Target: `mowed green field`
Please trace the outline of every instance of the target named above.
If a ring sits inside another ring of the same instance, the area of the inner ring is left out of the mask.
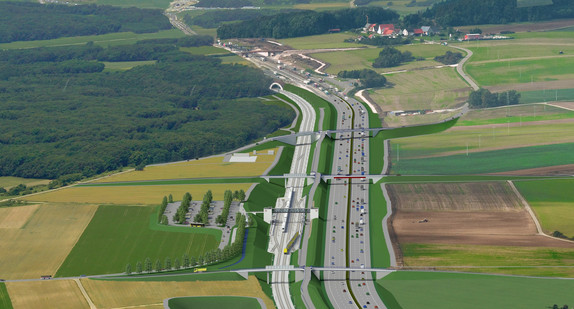
[[[169,300],[168,304],[170,309],[186,309],[219,308],[249,309],[261,308],[257,300],[258,299],[247,297],[229,297],[222,296],[218,297],[185,297],[173,298]]]
[[[523,103],[531,103],[546,102],[551,103],[554,101],[574,101],[574,88],[570,88],[566,89],[543,90],[525,91],[521,91],[520,94],[521,95],[520,102]]]
[[[122,1],[114,0],[88,0],[87,3],[92,3],[100,5],[109,5],[127,7],[150,8],[165,9],[169,6],[170,0],[120,0]]]
[[[572,36],[572,33],[563,33],[563,37],[551,39],[547,38],[529,39],[520,39],[497,41],[496,40],[490,41],[467,42],[456,45],[472,50],[473,55],[469,60],[470,64],[477,62],[490,61],[502,62],[507,64],[506,61],[510,59],[523,58],[558,57],[562,58],[574,56],[574,42],[570,39],[569,45],[565,40],[568,35]],[[548,35],[549,32],[537,32],[543,35]],[[564,56],[558,53],[563,50]]]
[[[336,74],[340,71],[347,70],[372,69],[380,73],[411,69],[416,68],[435,66],[442,64],[433,60],[435,56],[443,55],[448,51],[452,51],[452,49],[438,44],[416,44],[412,45],[396,46],[394,47],[401,51],[410,51],[414,57],[422,57],[426,60],[420,61],[412,61],[397,67],[387,68],[373,68],[372,64],[379,54],[382,48],[371,47],[354,50],[310,54],[314,57],[331,65],[326,70],[327,73]],[[358,47],[361,45],[353,44],[353,47]]]
[[[489,86],[505,84],[551,81],[563,79],[574,79],[574,71],[570,68],[574,67],[574,57],[556,57],[552,58],[528,60],[504,61],[500,61],[475,64],[471,63],[465,66],[468,74],[472,76],[479,85],[484,86]]]
[[[555,123],[539,122],[525,122],[531,117],[538,120],[537,116],[524,114],[524,116],[508,117],[519,121],[511,123],[510,121],[500,124],[487,124],[476,126],[465,126],[463,121],[463,126],[456,126],[442,133],[425,136],[416,136],[393,141],[393,152],[399,146],[399,159],[416,159],[427,157],[446,156],[456,154],[466,154],[467,147],[470,155],[480,152],[541,145],[568,143],[574,142],[574,137],[571,133],[574,129],[574,121],[570,119],[564,119]],[[482,119],[481,122],[485,122],[489,119]],[[496,121],[501,118],[492,118]],[[547,116],[539,116],[542,118]]]
[[[198,47],[184,47],[180,48],[180,50],[196,55],[206,55],[225,54],[231,54],[230,52],[224,49],[215,47],[213,46],[202,46]]]
[[[166,257],[181,259],[182,255],[199,256],[210,250],[216,249],[222,232],[216,230],[170,227],[159,225],[155,223],[157,207],[121,206],[100,206],[93,218],[76,244],[56,274],[59,277],[113,273],[120,273],[124,271],[127,263],[131,263],[133,271],[138,260],[142,262],[148,257],[154,262],[158,259],[163,262]]]
[[[574,302],[574,294],[570,292],[574,289],[574,280],[545,279],[488,275],[406,271],[398,271],[390,274],[383,279],[377,280],[377,284],[383,288],[381,292],[385,295],[385,304],[393,308],[411,309],[420,308],[438,309],[449,308],[481,309],[488,308],[550,308],[555,304],[562,305],[567,304],[571,307]]]
[[[337,33],[329,34],[317,35],[286,39],[276,40],[282,44],[287,45],[295,49],[303,50],[308,49],[340,48],[357,47],[362,46],[354,43],[345,43],[344,40],[350,38],[357,36],[347,32]]]
[[[537,146],[516,148],[470,153],[467,157],[465,153],[447,156],[413,159],[403,159],[397,160],[397,156],[396,147],[393,147],[392,159],[393,163],[391,170],[393,174],[410,175],[454,175],[496,173],[525,169],[570,164],[574,164],[574,157],[568,155],[574,152],[574,143],[558,144]]]
[[[565,119],[570,118],[574,118],[574,112],[562,108],[541,104],[517,105],[504,107],[472,110],[463,116],[457,123],[458,126],[468,126],[494,124],[503,124],[510,123]]]
[[[570,248],[503,246],[466,245],[431,244],[421,244],[409,243],[401,245],[405,266],[415,265],[420,266],[438,267],[442,270],[449,270],[471,272],[479,272],[516,275],[522,275],[546,277],[574,277],[574,250]]]
[[[146,33],[138,34],[130,32],[112,33],[100,35],[69,37],[48,40],[26,41],[22,41],[0,44],[0,49],[21,49],[43,47],[78,45],[85,44],[88,42],[95,42],[93,43],[104,47],[111,46],[133,44],[138,41],[148,39],[173,38],[178,38],[186,36],[180,30],[176,29],[166,30],[153,33]]]
[[[459,78],[454,68],[440,68],[442,69],[418,70],[401,73],[386,75],[388,81],[392,87],[373,90],[369,90],[369,95],[373,101],[377,103],[384,111],[405,110],[434,109],[441,109],[450,108],[463,103],[468,96],[470,89],[463,80]]]
[[[534,210],[545,232],[550,234],[555,231],[559,231],[570,237],[574,237],[574,226],[571,219],[574,218],[574,179],[553,179],[551,180],[529,181],[518,181],[514,183],[523,196]]]

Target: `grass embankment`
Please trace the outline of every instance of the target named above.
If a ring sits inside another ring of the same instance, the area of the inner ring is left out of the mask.
[[[439,266],[443,270],[447,270],[504,274],[549,277],[574,277],[574,267],[570,267],[574,261],[574,251],[568,248],[502,246],[453,245],[441,244],[418,244],[410,243],[401,245],[405,266]],[[467,268],[463,266],[473,266]]]
[[[0,308],[7,309],[13,309],[13,308],[8,292],[4,283],[0,283]]]
[[[136,275],[113,277],[98,279],[93,280],[118,281],[133,281],[144,282],[167,281],[187,282],[198,281],[242,281],[247,280],[240,275],[234,272],[205,273],[188,273],[189,269],[184,271],[177,271],[151,276],[148,274]]]
[[[324,262],[325,241],[328,205],[329,187],[326,183],[320,183],[315,191],[314,200],[314,205],[319,208],[319,218],[312,220],[312,228],[308,244],[306,261],[306,265],[313,266],[323,266]]]
[[[559,231],[569,237],[574,237],[574,227],[570,219],[574,217],[574,195],[572,190],[574,187],[574,179],[562,179],[560,180],[518,181],[514,183],[523,196],[534,210],[540,222],[545,233],[551,234],[555,231]]]
[[[337,128],[337,112],[334,106],[321,98],[312,93],[308,91],[288,84],[284,86],[284,89],[293,93],[299,96],[304,99],[312,105],[315,110],[316,116],[316,121],[315,125],[314,130],[328,130]],[[318,129],[318,121],[320,113],[320,108],[324,108],[324,114],[323,127]]]
[[[117,71],[125,71],[133,68],[137,66],[148,65],[152,65],[156,63],[156,60],[147,60],[145,61],[130,61],[108,62],[102,62],[105,66],[104,72],[105,71],[110,71],[108,72]]]
[[[574,152],[574,143],[565,143],[563,144],[558,144],[516,148],[472,153],[468,155],[464,154],[437,157],[414,159],[401,159],[397,161],[396,150],[393,146],[393,161],[392,172],[396,174],[425,175],[454,175],[475,174],[492,173],[510,171],[540,167],[570,164],[574,163],[573,159],[565,154]],[[402,148],[400,151],[402,157]]]
[[[103,47],[133,44],[139,41],[149,39],[176,38],[185,37],[184,33],[177,29],[173,29],[171,30],[166,30],[153,33],[146,33],[138,34],[130,32],[111,33],[101,35],[81,36],[61,38],[48,40],[26,41],[21,41],[9,43],[4,43],[0,44],[0,49],[21,49],[43,47],[48,47],[74,45],[80,45],[92,42]]]
[[[376,282],[390,293],[398,304],[392,308],[408,309],[413,308],[466,308],[470,309],[495,308],[546,308],[551,307],[555,304],[574,304],[574,297],[571,292],[574,288],[574,280],[542,279],[485,275],[426,272],[406,272],[402,271],[392,273]]]
[[[195,198],[200,199],[208,190],[212,190],[214,200],[223,200],[223,193],[228,189],[233,191],[242,189],[246,192],[252,183],[244,183],[228,184],[217,183],[213,184],[172,185],[147,185],[121,186],[117,185],[111,186],[76,186],[23,198],[24,200],[54,202],[66,202],[89,203],[129,205],[156,205],[161,203],[161,197],[172,194],[175,200],[180,199],[187,191]]]
[[[43,275],[54,275],[66,257],[73,248],[96,211],[97,205],[53,204],[43,204],[0,208],[0,229],[2,233],[0,240],[0,246],[2,254],[2,263],[0,263],[0,279],[38,279]]]
[[[123,272],[129,262],[132,266],[133,271],[138,260],[143,263],[148,256],[154,264],[157,258],[163,263],[167,257],[180,259],[185,254],[198,257],[206,252],[217,248],[222,231],[207,229],[196,229],[185,227],[174,227],[162,226],[155,223],[157,219],[157,207],[119,206],[100,206],[96,212],[92,220],[56,274],[59,277],[73,276],[83,274],[90,275],[95,274],[118,273]]]
[[[374,268],[385,268],[390,266],[390,257],[384,235],[382,224],[382,220],[387,213],[387,206],[380,184],[369,185],[369,204],[370,220],[369,224],[371,244],[370,242],[371,250],[371,266]]]
[[[225,308],[248,309],[252,309],[261,308],[256,298],[240,297],[218,296],[220,297],[183,297],[173,298],[168,301],[169,308],[174,309],[184,309],[207,308]]]

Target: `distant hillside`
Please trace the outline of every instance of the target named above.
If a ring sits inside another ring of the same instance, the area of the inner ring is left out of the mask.
[[[51,4],[44,5],[30,2],[6,2],[0,1],[0,43],[19,41],[44,40],[65,37],[95,35],[117,32],[149,33],[172,28],[168,19],[163,15],[161,10],[130,8],[121,8],[109,6],[85,5],[74,6]]]

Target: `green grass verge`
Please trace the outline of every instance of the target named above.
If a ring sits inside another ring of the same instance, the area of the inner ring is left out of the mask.
[[[222,55],[233,54],[228,51],[224,49],[215,47],[216,46],[201,46],[197,47],[183,47],[179,49],[194,55]]]
[[[320,112],[320,107],[325,109],[324,113],[323,126],[322,130],[328,130],[337,128],[337,113],[335,107],[331,104],[321,98],[310,92],[306,90],[288,84],[284,86],[285,90],[293,93],[301,97],[311,104],[315,110],[318,119]],[[318,130],[318,120],[315,125],[315,130]]]
[[[392,153],[393,163],[392,170],[394,174],[427,175],[450,175],[477,174],[501,172],[533,168],[569,164],[574,163],[574,158],[568,154],[574,153],[574,143],[559,144],[525,147],[472,153],[467,156],[464,154],[416,159],[400,159],[400,161],[396,161],[396,148],[393,147]]]
[[[153,33],[148,33],[138,34],[130,32],[113,33],[100,35],[82,36],[61,38],[49,40],[26,41],[22,41],[0,44],[0,49],[21,49],[43,47],[78,45],[85,44],[88,42],[94,42],[94,44],[106,47],[110,46],[134,44],[138,41],[148,39],[173,38],[178,38],[186,36],[180,30],[176,29],[166,30]]]
[[[572,306],[574,302],[574,296],[571,292],[574,288],[574,280],[561,280],[469,274],[399,271],[390,274],[376,282],[391,294],[399,306],[393,306],[388,308],[465,308],[469,309],[498,308],[550,308],[555,304]],[[387,303],[387,297],[384,304],[391,305]]]
[[[100,206],[78,241],[57,272],[55,276],[60,277],[114,273],[119,273],[124,271],[127,264],[131,263],[133,271],[138,260],[142,262],[148,257],[155,263],[156,258],[163,262],[166,257],[181,258],[184,253],[193,256],[199,256],[210,250],[217,248],[222,231],[207,229],[195,229],[184,227],[172,227],[160,225],[155,223],[157,216],[157,207],[123,206]]]
[[[276,199],[284,196],[285,192],[284,183],[284,179],[270,179],[271,182],[263,181],[254,188],[251,193],[248,199],[244,204],[245,209],[248,211],[263,211],[264,208],[269,207],[274,207],[276,203]]]
[[[556,101],[567,101],[574,100],[574,88],[570,88],[568,89],[545,90],[527,91],[521,91],[520,94],[521,95],[520,102],[523,103],[534,103],[545,102],[552,103]]]
[[[387,212],[386,206],[387,207],[381,187],[379,184],[369,185],[369,204],[370,220],[369,224],[371,253],[371,266],[374,268],[385,268],[390,266],[390,257],[386,243],[384,240],[384,234],[382,226],[382,221]]]
[[[421,125],[397,128],[394,128],[389,130],[381,131],[378,135],[383,134],[386,139],[390,139],[407,137],[414,136],[431,134],[438,133],[446,130],[450,128],[456,124],[459,118],[455,118],[450,120],[434,124]]]
[[[325,239],[326,231],[326,224],[329,190],[329,186],[324,183],[320,183],[315,191],[314,200],[314,206],[319,209],[319,218],[312,220],[312,229],[308,243],[307,255],[306,260],[306,265],[313,266],[323,266],[324,262]]]
[[[170,309],[191,309],[200,308],[198,309],[207,308],[223,308],[246,309],[252,309],[261,308],[261,307],[257,299],[248,297],[222,296],[212,297],[206,296],[204,297],[183,297],[173,298],[168,301],[168,305]]]
[[[551,179],[553,180],[525,181],[519,181],[515,182],[516,186],[535,212],[545,232],[551,234],[555,231],[559,231],[569,237],[574,237],[574,227],[570,221],[574,216],[574,194],[571,192],[574,187],[574,179]]]
[[[342,33],[338,33],[319,35],[309,36],[294,38],[277,40],[283,44],[288,45],[296,49],[305,49],[328,48],[336,48],[353,47],[357,47],[358,45],[354,43],[345,43],[344,40],[355,36],[351,33],[346,32]]]
[[[13,308],[8,292],[4,283],[0,283],[0,308],[5,309],[13,309]]]

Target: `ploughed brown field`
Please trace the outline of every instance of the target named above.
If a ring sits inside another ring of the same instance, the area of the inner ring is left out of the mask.
[[[391,219],[391,232],[399,244],[413,243],[420,244],[448,244],[502,246],[551,247],[574,248],[574,242],[566,242],[539,235],[532,219],[508,184],[503,182],[493,182],[489,183],[466,183],[408,184],[393,184],[387,186],[393,209],[393,215]]]

